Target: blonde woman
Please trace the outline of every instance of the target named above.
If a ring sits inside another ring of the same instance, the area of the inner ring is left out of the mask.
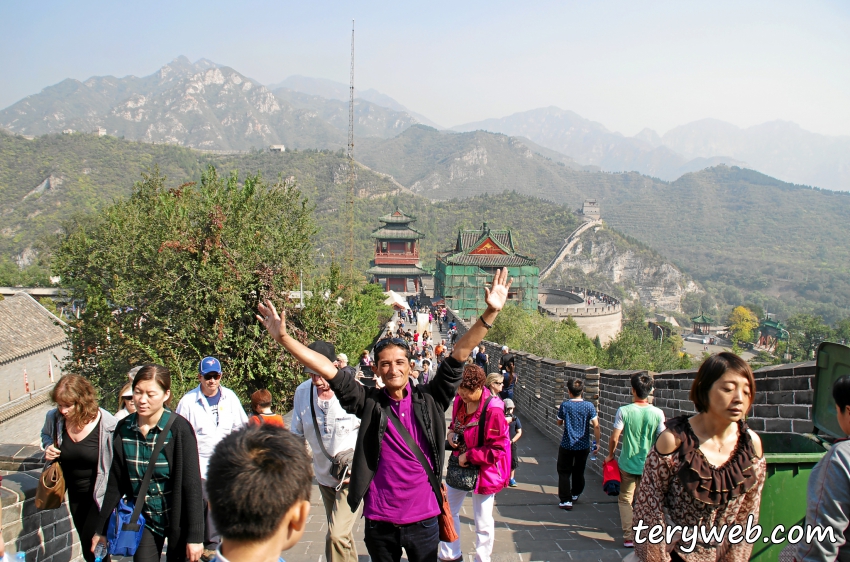
[[[120,420],[137,411],[136,410],[133,399],[132,383],[129,382],[123,386],[119,395],[119,409],[115,416],[115,420]]]

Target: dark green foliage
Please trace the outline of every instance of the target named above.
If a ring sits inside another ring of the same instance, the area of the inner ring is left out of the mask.
[[[644,320],[647,310],[637,304],[625,310],[623,328],[616,338],[603,347],[597,338],[592,340],[586,336],[571,318],[564,321],[558,321],[548,318],[537,312],[528,312],[511,303],[500,314],[488,336],[492,341],[537,355],[579,364],[593,365],[610,369],[662,371],[692,367],[690,358],[677,351],[682,339],[677,337],[657,341]]]
[[[68,367],[86,375],[109,397],[125,382],[124,374],[131,365],[148,362],[162,363],[172,370],[174,396],[179,397],[197,383],[197,365],[202,356],[211,355],[221,358],[227,384],[245,400],[257,388],[269,388],[277,403],[286,403],[302,378],[300,367],[269,338],[254,317],[259,298],[270,298],[281,310],[288,309],[295,336],[305,342],[313,339],[340,340],[344,347],[377,337],[384,311],[371,288],[343,287],[335,279],[306,280],[313,293],[300,313],[285,295],[299,287],[299,271],[309,274],[312,269],[310,236],[316,231],[311,207],[300,191],[289,183],[270,185],[257,174],[238,183],[236,173],[221,178],[213,167],[203,173],[200,184],[170,187],[157,169],[143,177],[129,199],[121,200],[99,212],[69,223],[54,260],[54,269],[85,308],[78,321],[71,320],[72,364]]]

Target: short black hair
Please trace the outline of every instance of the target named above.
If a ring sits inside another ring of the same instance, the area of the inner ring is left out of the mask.
[[[846,406],[850,406],[850,375],[844,375],[836,380],[832,388],[833,398],[839,412],[843,412]]]
[[[631,385],[635,392],[638,399],[646,399],[652,391],[654,387],[654,378],[649,373],[637,373],[631,376]]]
[[[310,500],[313,474],[312,463],[307,453],[305,441],[283,428],[267,424],[243,428],[230,434],[217,444],[209,461],[206,485],[212,518],[222,537],[239,541],[258,541],[271,537],[290,508],[300,500]]]
[[[571,396],[577,397],[582,393],[584,388],[584,384],[582,380],[577,378],[574,378],[569,380],[567,384],[567,388]]]
[[[697,412],[707,412],[709,408],[709,392],[714,383],[724,375],[727,371],[735,373],[747,379],[750,393],[747,409],[751,407],[755,397],[756,387],[753,372],[749,364],[738,356],[730,352],[721,352],[710,356],[701,364],[693,381],[689,394],[689,398],[695,406]]]

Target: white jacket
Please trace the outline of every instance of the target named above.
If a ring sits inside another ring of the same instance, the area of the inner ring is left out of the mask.
[[[313,382],[309,379],[298,386],[294,394],[291,428],[292,433],[305,438],[311,449],[315,476],[319,484],[328,487],[336,487],[339,481],[330,475],[331,462],[323,453],[319,445],[312,417],[310,402],[318,400]],[[334,456],[345,450],[355,448],[360,424],[360,419],[344,410],[335,395],[330,401],[327,413],[314,402],[319,431],[322,436],[322,441],[330,456]]]
[[[237,395],[230,389],[220,386],[221,396],[218,406],[219,410],[219,422],[217,426],[213,415],[199,385],[182,397],[175,412],[188,420],[194,429],[197,439],[201,475],[202,479],[206,479],[208,462],[215,447],[221,440],[232,432],[239,429],[248,423],[248,419]]]

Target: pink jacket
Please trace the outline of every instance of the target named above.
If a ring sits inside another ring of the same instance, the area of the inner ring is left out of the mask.
[[[474,493],[485,495],[497,493],[508,485],[510,476],[511,454],[508,426],[504,414],[504,403],[497,395],[489,403],[486,421],[484,444],[480,447],[469,447],[466,452],[468,461],[472,464],[478,465],[480,469]],[[468,444],[478,444],[478,425],[467,428],[464,432],[464,441]],[[473,419],[479,419],[483,410],[483,406],[490,394],[488,389],[484,388],[478,410]],[[458,395],[454,401],[452,419],[454,419],[459,408],[463,406],[463,401]],[[456,450],[451,454],[460,455]]]

